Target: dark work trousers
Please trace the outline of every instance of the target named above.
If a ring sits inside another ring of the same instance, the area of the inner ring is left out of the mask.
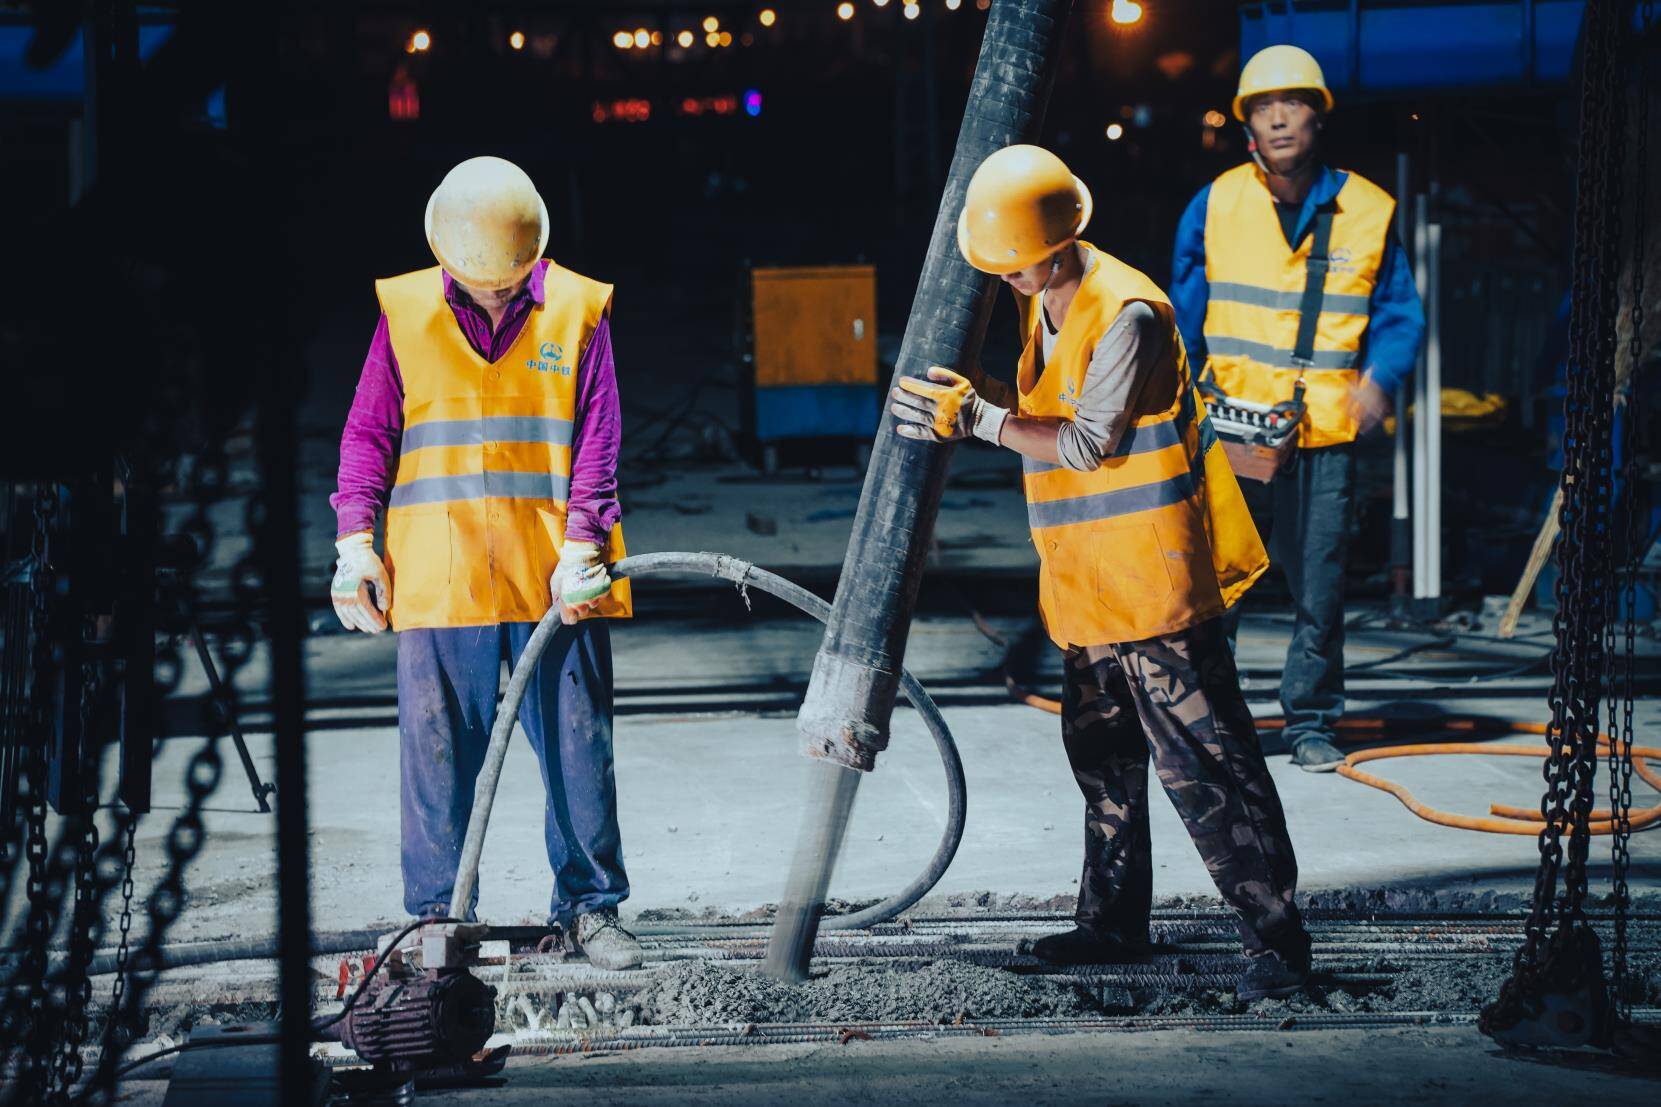
[[[1280,682],[1280,700],[1285,720],[1283,739],[1289,747],[1310,736],[1332,740],[1345,706],[1344,661],[1344,591],[1349,539],[1353,526],[1356,474],[1355,448],[1348,444],[1299,450],[1295,464],[1267,486],[1248,481],[1241,482],[1252,515],[1272,560],[1283,572],[1294,604],[1293,630]],[[1238,603],[1223,616],[1231,646],[1238,630],[1241,607]]]
[[[417,917],[452,909],[450,896],[496,711],[502,658],[517,662],[535,624],[513,623],[478,627],[405,630],[398,635],[398,682],[402,796],[402,867],[406,910]],[[553,881],[548,920],[568,924],[574,916],[621,902],[628,894],[617,819],[612,745],[613,677],[608,625],[601,619],[560,628],[543,654],[520,707],[519,721],[538,759],[546,792],[544,835]],[[499,806],[491,832],[499,837],[523,832],[502,824]],[[477,900],[452,908],[471,919]]]
[[[1262,754],[1220,619],[1214,618],[1187,630],[1142,641],[1067,652],[1062,717],[1063,744],[1085,802],[1085,854],[1077,914],[1078,923],[1136,942],[1147,941],[1153,881],[1148,806],[1149,759],[1224,900],[1234,907],[1248,956],[1272,950],[1295,960],[1307,956],[1310,942],[1294,902],[1297,867],[1282,808]]]

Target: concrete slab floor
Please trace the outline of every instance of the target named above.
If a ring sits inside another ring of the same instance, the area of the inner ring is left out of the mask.
[[[944,1101],[959,1105],[1051,1104],[1136,1105],[1147,1107],[1212,1102],[1246,1105],[1408,1103],[1508,1107],[1529,1103],[1653,1104],[1661,1087],[1657,1077],[1621,1069],[1607,1058],[1586,1055],[1558,1063],[1507,1057],[1472,1028],[1209,1032],[1161,1031],[1136,1034],[1037,1036],[646,1050],[624,1054],[512,1059],[499,1086],[424,1093],[419,1101],[485,1107],[576,1101],[594,1107],[612,1104],[704,1104],[731,1107],[766,1104],[832,1102],[884,1106]],[[120,1103],[146,1107],[162,1102],[161,1080],[126,1084]]]
[[[648,908],[745,910],[780,897],[806,778],[789,717],[632,717],[619,720],[616,740],[620,817],[633,893],[624,914]],[[964,760],[970,802],[965,838],[937,893],[989,891],[1047,896],[1075,890],[1081,855],[1081,806],[1059,742],[1056,718],[1015,705],[946,710]],[[1331,774],[1304,774],[1281,756],[1270,759],[1298,850],[1303,889],[1410,884],[1457,890],[1525,891],[1532,886],[1536,855],[1533,838],[1478,834],[1437,827],[1414,818],[1394,798]],[[397,737],[392,727],[315,733],[309,740],[313,918],[318,930],[353,929],[402,916],[399,864]],[[863,779],[833,895],[878,898],[902,887],[928,861],[945,825],[946,793],[938,757],[914,713],[902,710],[879,771]],[[223,744],[224,767],[204,813],[207,837],[188,874],[189,902],[169,937],[176,940],[258,936],[274,924],[273,817],[256,812],[228,743]],[[521,739],[509,751],[483,861],[481,913],[496,922],[541,918],[550,891],[542,839],[543,794],[533,755]],[[1539,765],[1519,758],[1435,757],[1386,763],[1378,770],[1436,806],[1480,815],[1491,801],[1534,804],[1539,790]],[[166,743],[156,767],[156,812],[145,821],[139,844],[141,894],[156,883],[165,860],[162,840],[183,798],[183,770],[198,741]],[[1163,795],[1152,807],[1156,895],[1210,894],[1213,885]],[[1632,842],[1634,892],[1654,891],[1661,876],[1661,834],[1640,834]],[[1515,702],[1473,700],[1456,709],[1505,716],[1519,710]],[[272,772],[272,740],[256,734],[249,739],[262,773]],[[1593,887],[1607,880],[1606,838],[1594,846]],[[1658,705],[1644,702],[1639,727],[1653,730]]]

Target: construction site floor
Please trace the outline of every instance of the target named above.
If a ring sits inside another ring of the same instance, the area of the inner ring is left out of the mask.
[[[792,720],[818,638],[818,626],[805,618],[734,622],[724,617],[626,625],[615,634],[619,712],[615,733],[620,821],[632,893],[623,911],[742,912],[779,899],[806,783]],[[1050,897],[1076,892],[1082,848],[1082,808],[1052,715],[1010,702],[995,672],[1000,652],[964,617],[923,617],[913,631],[907,664],[939,699],[963,757],[969,810],[963,843],[936,894]],[[401,920],[393,638],[334,635],[311,640],[313,696],[308,747],[313,919],[318,930],[352,929]],[[1410,886],[1448,892],[1527,893],[1538,855],[1533,838],[1458,831],[1421,822],[1388,795],[1334,775],[1305,773],[1279,753],[1269,759],[1298,853],[1302,890]],[[900,888],[927,863],[945,825],[946,791],[939,758],[914,712],[897,711],[891,747],[863,781],[832,893],[849,900],[880,898]],[[1503,645],[1475,638],[1351,676],[1351,711],[1428,721],[1450,713],[1542,721],[1550,679],[1543,668],[1508,676],[1546,649],[1538,636]],[[188,873],[188,902],[170,937],[175,941],[258,936],[274,918],[273,815],[258,813],[229,743],[221,742],[224,769],[204,808],[207,836]],[[542,787],[528,744],[517,736],[508,755],[482,862],[480,917],[500,923],[542,920],[548,906]],[[1368,766],[1439,808],[1480,816],[1492,802],[1534,806],[1541,791],[1539,764],[1524,758],[1426,757]],[[184,798],[184,769],[199,740],[166,742],[156,766],[156,809],[139,831],[139,887],[149,887],[167,864],[162,842]],[[1215,894],[1211,881],[1168,801],[1159,793],[1151,804],[1156,896]],[[1282,614],[1248,613],[1239,646],[1254,712],[1276,715],[1275,678],[1289,629]],[[1387,658],[1426,636],[1357,628],[1347,642],[1351,665]],[[1634,888],[1661,887],[1661,833],[1644,833],[1632,841]],[[1636,707],[1639,741],[1661,729],[1661,700],[1646,696]],[[254,732],[249,743],[265,780],[274,770],[270,737]],[[1598,838],[1591,855],[1594,887],[1607,881],[1607,839]],[[1639,782],[1635,805],[1656,802]],[[1545,622],[1535,615],[1523,632],[1537,634]],[[1537,736],[1504,740],[1545,747]]]
[[[1279,1107],[1290,1102],[1348,1105],[1398,1103],[1514,1106],[1532,1103],[1652,1104],[1661,1087],[1655,1078],[1612,1071],[1608,1062],[1588,1054],[1579,1063],[1551,1064],[1506,1057],[1471,1027],[1212,1034],[1174,1029],[1131,1036],[1074,1035],[708,1048],[511,1060],[498,1086],[424,1095],[417,1102],[442,1102],[464,1107],[505,1107],[566,1101],[592,1105],[676,1104],[739,1107],[768,1104],[854,1103],[880,1106],[923,1103],[986,1104],[1186,1105],[1205,1102]],[[161,1104],[165,1085],[160,1080],[130,1083],[120,1102],[138,1107]]]

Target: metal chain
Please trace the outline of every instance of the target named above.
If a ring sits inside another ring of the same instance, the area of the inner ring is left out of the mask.
[[[1648,40],[1654,17],[1653,0],[1643,0],[1640,9],[1642,33],[1634,39],[1637,82],[1633,118],[1635,164],[1631,237],[1632,245],[1632,291],[1630,300],[1629,373],[1625,386],[1626,410],[1622,428],[1624,513],[1620,548],[1623,553],[1624,642],[1617,690],[1612,680],[1608,755],[1610,796],[1612,892],[1615,914],[1610,963],[1610,980],[1616,1013],[1630,1020],[1632,997],[1627,986],[1630,896],[1627,878],[1629,872],[1634,731],[1636,608],[1638,566],[1645,551],[1634,547],[1640,536],[1637,489],[1640,478],[1638,424],[1644,356],[1643,340],[1647,222],[1649,85]],[[1621,717],[1615,720],[1614,700],[1620,701]]]
[[[121,887],[122,907],[118,925],[119,939],[115,957],[115,971],[111,999],[106,1020],[103,1048],[104,1053],[118,1052],[125,1047],[128,1034],[120,1016],[123,1011],[128,984],[128,966],[130,951],[130,934],[133,916],[133,901],[135,890],[134,871],[136,860],[136,833],[139,817],[138,813],[129,811],[125,817],[123,862]]]
[[[70,813],[69,824],[80,823],[80,833],[75,860],[68,961],[63,976],[65,1006],[54,1064],[50,1101],[64,1103],[84,1070],[81,1049],[87,1038],[88,1016],[93,987],[86,970],[95,952],[102,927],[96,867],[99,838],[95,819],[100,800],[99,771],[101,749],[97,737],[98,703],[101,687],[101,673],[97,658],[87,658],[81,665],[81,690],[78,712],[80,728],[80,810]],[[90,619],[83,635],[83,648],[92,649],[97,628]]]
[[[191,757],[184,772],[185,802],[163,843],[168,866],[146,901],[147,928],[142,942],[127,962],[126,980],[119,998],[124,1007],[113,1006],[108,1017],[135,1034],[141,1032],[144,1000],[160,971],[162,947],[170,929],[185,906],[185,871],[203,847],[204,828],[202,813],[206,801],[218,785],[223,767],[218,749],[219,733],[213,730]],[[179,530],[193,540],[202,556],[212,549],[215,534],[209,513],[228,491],[227,460],[216,440],[207,452],[178,458],[175,481],[188,491],[192,511]],[[253,629],[244,622],[220,636],[225,688],[231,689],[235,672],[246,662],[253,638]],[[91,1087],[107,1096],[113,1091],[116,1072],[130,1035],[110,1033],[91,1081]],[[166,635],[157,652],[157,690],[161,696],[177,686],[183,669],[176,636]],[[186,566],[163,591],[170,594],[166,605],[174,612],[194,609],[192,567]],[[239,602],[239,614],[249,609]],[[245,574],[233,572],[233,581]]]
[[[27,862],[26,895],[29,905],[25,926],[26,946],[22,969],[26,1008],[20,1033],[13,1039],[23,1048],[19,1076],[24,1089],[46,1090],[50,1076],[48,1046],[50,1039],[46,986],[47,948],[56,921],[49,886],[49,845],[46,833],[46,748],[50,676],[54,668],[48,624],[51,612],[51,594],[55,576],[51,560],[51,532],[57,521],[59,503],[56,485],[43,481],[36,489],[31,557],[32,641],[26,768],[29,791],[25,814],[26,825],[25,854]]]
[[[1586,926],[1584,911],[1601,701],[1608,683],[1610,605],[1613,601],[1611,528],[1613,357],[1617,289],[1619,166],[1624,143],[1617,140],[1625,102],[1621,98],[1621,27],[1629,0],[1590,0],[1585,8],[1572,289],[1558,561],[1547,756],[1541,772],[1545,783],[1535,893],[1523,940],[1498,1000],[1483,1012],[1483,1028],[1511,1026],[1528,1010],[1537,1010],[1542,980],[1555,952],[1586,948],[1573,940]]]

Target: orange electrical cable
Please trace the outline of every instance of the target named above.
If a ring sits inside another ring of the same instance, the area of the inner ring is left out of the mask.
[[[1455,815],[1423,804],[1403,786],[1357,769],[1358,764],[1395,757],[1449,755],[1545,757],[1549,751],[1538,747],[1477,743],[1451,743],[1408,745],[1351,752],[1337,770],[1340,775],[1391,794],[1417,816],[1435,824],[1480,832],[1538,836],[1546,820],[1539,810],[1496,804],[1490,806],[1490,817]],[[1632,755],[1634,770],[1651,787],[1661,790],[1661,775],[1650,767],[1647,758],[1661,758],[1661,749],[1633,746]],[[1661,822],[1661,804],[1630,813],[1630,829],[1638,830]],[[1611,834],[1615,826],[1609,811],[1594,811],[1588,826],[1591,834]],[[1447,729],[1474,730],[1494,726],[1481,720],[1455,719]],[[1547,727],[1538,723],[1508,724],[1513,731],[1544,734]],[[1605,735],[1598,735],[1598,747],[1607,753],[1610,743]]]
[[[1406,787],[1359,770],[1356,766],[1369,761],[1412,756],[1450,755],[1546,757],[1545,748],[1483,743],[1434,743],[1388,747],[1352,752],[1336,770],[1342,776],[1393,795],[1414,815],[1438,825],[1480,832],[1538,836],[1546,821],[1538,809],[1491,803],[1489,816],[1468,816],[1446,812],[1419,801]],[[1546,724],[1526,721],[1503,721],[1474,717],[1459,717],[1431,720],[1390,719],[1378,716],[1352,716],[1339,720],[1337,730],[1381,735],[1395,729],[1429,724],[1442,731],[1547,734]],[[1060,716],[1061,703],[1032,692],[1005,674],[1005,683],[1012,697],[1019,703]],[[1661,749],[1634,746],[1632,752],[1634,772],[1653,788],[1661,792],[1661,775],[1649,765],[1648,758],[1661,759]],[[1661,822],[1661,804],[1629,813],[1629,829],[1636,831]],[[1608,810],[1593,810],[1589,822],[1589,832],[1598,836],[1613,833],[1613,817]],[[1256,719],[1259,730],[1284,729],[1284,717]],[[1609,737],[1598,735],[1599,748],[1607,753]]]

